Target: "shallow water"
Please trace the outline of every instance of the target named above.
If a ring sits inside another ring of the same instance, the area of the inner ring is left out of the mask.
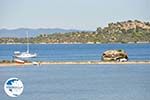
[[[30,52],[37,53],[37,58],[31,59],[29,60],[40,61],[87,61],[100,60],[101,58],[102,53],[106,50],[111,49],[123,49],[128,53],[129,59],[130,60],[150,60],[150,44],[146,43],[148,44],[31,44],[30,47]],[[0,60],[10,60],[14,59],[12,57],[14,51],[19,51],[23,52],[26,51],[26,45],[24,44],[11,45],[7,45],[3,44],[4,45],[0,45]]]
[[[140,65],[42,65],[38,67],[37,66],[7,67],[1,67],[0,70],[0,100],[150,100],[150,65],[142,64]],[[24,90],[23,94],[16,98],[12,98],[7,96],[4,91],[3,88],[4,82],[11,77],[17,77],[23,81],[24,85]]]

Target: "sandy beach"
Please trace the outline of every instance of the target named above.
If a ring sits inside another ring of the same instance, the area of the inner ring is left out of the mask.
[[[135,61],[121,62],[110,62],[96,61],[80,61],[68,62],[70,61],[66,62],[56,62],[52,61],[54,62],[35,62],[38,64],[30,63],[26,63],[22,64],[16,63],[0,63],[0,67],[7,66],[11,67],[12,66],[20,66],[35,65],[40,65],[38,66],[42,65],[55,64],[150,64],[150,61]]]

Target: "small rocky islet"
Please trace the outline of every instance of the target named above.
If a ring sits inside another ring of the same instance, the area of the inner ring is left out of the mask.
[[[113,61],[124,62],[128,61],[128,55],[127,54],[124,50],[120,49],[118,50],[108,50],[103,53],[101,59],[103,61]]]

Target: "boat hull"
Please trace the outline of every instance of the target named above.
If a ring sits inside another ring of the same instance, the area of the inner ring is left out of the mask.
[[[15,55],[14,56],[14,57],[19,58],[33,58],[37,56],[38,55],[34,53],[34,54],[29,53],[25,52]]]
[[[25,63],[25,61],[18,59],[14,59],[15,64],[16,63],[23,64]]]

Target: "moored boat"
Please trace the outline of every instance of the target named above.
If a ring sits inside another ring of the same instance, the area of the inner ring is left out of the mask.
[[[28,31],[27,34],[27,51],[25,52],[15,51],[13,57],[18,58],[32,58],[37,56],[37,54],[35,53],[30,53],[29,48],[29,44],[28,40],[29,42],[28,37]]]
[[[14,57],[19,58],[32,58],[37,56],[37,54],[35,53],[23,52],[20,53],[16,54],[15,53]]]
[[[24,64],[26,62],[24,60],[18,59],[14,58],[16,59],[12,59],[15,60],[13,61],[20,64]]]

